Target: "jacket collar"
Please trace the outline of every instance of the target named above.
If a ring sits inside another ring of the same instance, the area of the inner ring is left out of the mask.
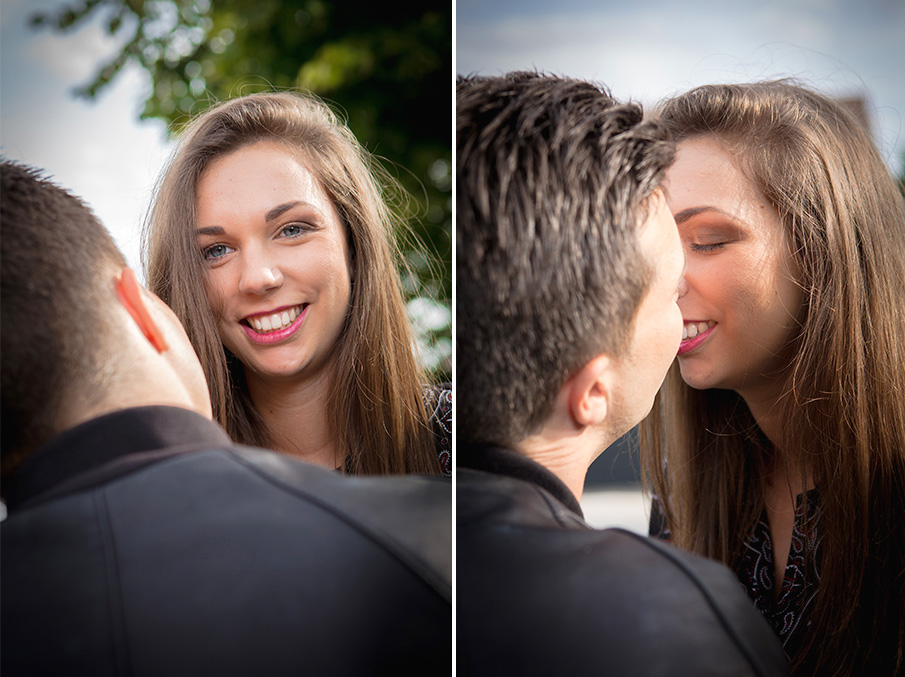
[[[149,406],[122,410],[104,415],[64,431],[34,451],[11,476],[4,486],[5,500],[11,510],[89,471],[95,470],[130,455],[161,450],[190,451],[202,446],[232,446],[231,441],[222,428],[199,414],[182,408],[162,406]]]
[[[510,477],[534,484],[544,489],[571,511],[583,519],[583,513],[579,503],[574,494],[555,474],[540,464],[511,449],[473,444],[464,444],[457,448],[458,455],[457,466]]]

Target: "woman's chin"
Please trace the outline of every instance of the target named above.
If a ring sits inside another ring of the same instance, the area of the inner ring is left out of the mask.
[[[719,379],[715,378],[713,374],[709,372],[702,372],[702,370],[686,363],[680,359],[680,371],[683,382],[690,387],[697,390],[703,390],[713,388],[720,388]]]
[[[295,363],[289,363],[274,361],[266,361],[250,360],[244,363],[247,372],[251,372],[258,379],[264,381],[284,381],[297,376],[300,370],[300,366]]]

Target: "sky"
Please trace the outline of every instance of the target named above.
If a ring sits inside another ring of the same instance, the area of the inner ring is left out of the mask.
[[[875,139],[892,172],[901,173],[905,151],[905,0],[685,0],[646,0],[637,3],[624,0],[497,0],[458,0],[456,7],[456,69],[459,74],[477,73],[491,75],[526,69],[604,82],[617,98],[634,100],[647,106],[701,84],[744,81],[792,76],[827,94],[840,97],[864,96]]]
[[[109,229],[132,267],[140,271],[140,230],[156,180],[171,150],[163,121],[139,121],[139,115],[151,83],[150,76],[136,67],[128,68],[94,101],[75,98],[73,88],[91,81],[100,64],[117,52],[117,45],[96,22],[65,36],[45,29],[35,31],[27,26],[28,18],[38,10],[61,6],[60,0],[3,0],[0,16],[0,151],[5,157],[43,169],[57,183],[85,200]]]
[[[901,172],[905,150],[905,0],[768,0],[759,3],[728,0],[646,0],[637,3],[624,0],[495,0],[458,0],[456,7],[456,72],[500,73],[514,69],[531,68],[605,82],[617,97],[648,105],[698,84],[794,75],[833,95],[865,95],[878,146],[893,171]],[[117,45],[96,22],[66,35],[26,27],[32,12],[65,4],[62,0],[3,0],[0,16],[0,154],[42,168],[60,184],[83,198],[108,226],[133,268],[140,269],[140,227],[153,195],[153,187],[172,148],[161,120],[139,121],[139,114],[151,85],[150,76],[137,67],[128,68],[95,100],[76,99],[72,89],[90,81],[101,62],[116,52]]]

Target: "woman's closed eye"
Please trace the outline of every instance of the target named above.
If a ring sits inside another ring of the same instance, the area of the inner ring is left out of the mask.
[[[706,244],[700,243],[691,243],[689,246],[691,250],[700,253],[712,253],[724,247],[726,243],[724,242],[719,242],[715,243]]]

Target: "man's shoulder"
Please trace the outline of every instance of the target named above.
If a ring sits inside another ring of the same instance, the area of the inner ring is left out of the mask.
[[[463,470],[457,479],[457,539],[460,581],[467,584],[473,577],[478,588],[498,573],[517,567],[516,578],[544,577],[547,586],[559,587],[562,595],[574,595],[602,601],[621,596],[631,589],[643,595],[652,581],[669,586],[672,596],[683,595],[704,603],[725,592],[733,600],[737,600],[740,587],[732,573],[718,563],[686,553],[664,543],[621,529],[593,529],[542,488],[529,482],[493,473]],[[502,585],[499,595],[512,585],[514,594],[517,586],[511,579]]]
[[[572,529],[585,530],[589,528],[580,515],[555,495],[536,483],[525,479],[504,474],[460,467],[457,471],[456,493],[457,497],[456,519],[458,532],[467,534],[493,529],[497,526],[550,529]]]
[[[85,666],[84,674],[97,674],[116,651],[155,674],[173,674],[173,666],[181,666],[181,674],[290,674],[302,664],[313,673],[359,674],[370,667],[388,671],[405,648],[414,665],[448,665],[451,591],[451,498],[448,480],[411,477],[349,478],[266,451],[223,445],[155,458],[137,458],[82,482],[11,513],[3,525],[3,641],[16,651],[4,651],[4,665],[23,667],[22,674],[60,674],[60,666]],[[379,637],[360,651],[347,652],[348,637]],[[39,646],[52,646],[59,651],[41,652]]]
[[[544,508],[542,498],[529,497],[533,487],[517,485],[508,479],[474,474],[464,483],[484,500],[474,505],[457,533],[457,603],[462,654],[466,666],[493,665],[510,651],[525,656],[525,665],[555,670],[555,665],[545,663],[550,656],[569,651],[571,660],[589,670],[606,668],[615,674],[674,674],[675,666],[684,664],[696,674],[723,674],[741,665],[740,674],[782,674],[784,659],[772,631],[753,608],[733,573],[721,565],[622,529],[595,530],[583,524],[562,523],[555,508]],[[481,645],[481,632],[495,635],[495,645]],[[462,510],[463,495],[458,494],[457,511]]]
[[[313,509],[325,511],[349,527],[380,543],[433,584],[446,597],[451,599],[452,573],[452,498],[450,481],[439,476],[404,475],[359,477],[343,475],[297,461],[284,455],[247,447],[235,447],[229,451],[235,460],[257,477]]]
[[[354,477],[340,474],[269,450],[239,445],[216,445],[193,444],[153,451],[129,454],[103,466],[80,474],[23,506],[25,510],[98,488],[111,492],[122,484],[131,487],[165,485],[172,490],[181,485],[192,487],[201,478],[231,486],[242,483],[256,486],[261,492],[291,496],[299,501],[341,514],[344,508],[350,512],[373,512],[375,505],[383,506],[378,512],[390,514],[395,506],[418,502],[429,515],[433,511],[451,513],[450,481],[430,476],[406,476]],[[224,490],[204,496],[212,504],[219,500],[229,500],[239,506],[247,503],[240,492],[230,496]],[[136,495],[126,491],[123,498]]]
[[[415,502],[422,506],[422,518],[439,512],[451,517],[451,483],[439,476],[415,475],[372,476],[349,476],[308,464],[282,454],[250,447],[237,446],[219,451],[229,455],[248,472],[269,483],[276,489],[313,503],[324,502],[326,508],[337,509],[344,507],[354,511],[371,513],[379,506],[378,512],[392,514],[394,509]],[[400,513],[395,517],[414,519],[413,515]]]
[[[254,540],[262,545],[262,533],[278,547],[282,538],[301,539],[317,535],[323,543],[363,541],[387,553],[433,585],[445,598],[451,595],[451,494],[448,480],[419,477],[348,477],[266,450],[240,446],[224,445],[193,447],[130,455],[79,477],[11,515],[4,531],[18,530],[16,525],[23,521],[35,528],[63,520],[85,532],[105,521],[121,535],[119,545],[163,536],[152,524],[165,524],[166,538],[174,538],[177,532],[204,529],[215,549],[217,537]],[[104,519],[95,519],[101,511]]]

